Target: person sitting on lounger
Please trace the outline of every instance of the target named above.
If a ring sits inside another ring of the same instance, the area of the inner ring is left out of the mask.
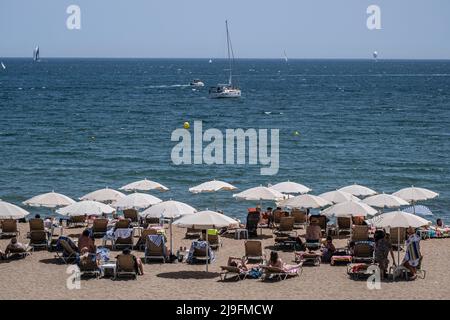
[[[317,246],[320,247],[320,242],[322,233],[321,231],[321,227],[319,226],[319,222],[316,218],[312,218],[308,227],[307,225],[306,231],[306,235],[305,235],[307,247],[310,248],[309,244],[312,244]]]
[[[87,247],[83,247],[80,251],[80,260],[79,262],[80,266],[86,265],[90,263],[89,259],[92,259],[93,261],[93,254],[89,250]],[[95,257],[95,261],[97,265],[97,267],[100,267],[100,257],[96,255]]]
[[[417,267],[421,264],[422,256],[420,252],[420,238],[412,227],[407,228],[408,239],[405,241],[406,251],[405,256],[403,260],[402,265],[410,271],[411,275],[410,280],[415,280],[417,277],[417,273],[416,275]]]
[[[92,253],[96,253],[96,248],[94,240],[91,236],[91,234],[89,230],[87,229],[85,229],[81,235],[78,240],[78,249],[81,251],[82,248],[88,248],[89,252]]]
[[[383,230],[376,231],[374,236],[375,244],[375,261],[379,266],[381,274],[381,279],[383,279],[387,274],[389,263],[388,256],[390,252],[393,263],[395,267],[395,260],[393,251],[391,243],[389,238]]]
[[[284,263],[280,257],[279,258],[278,252],[275,251],[271,251],[268,266],[272,267],[279,268],[285,271],[288,271],[295,267],[298,267],[295,265],[291,265]]]
[[[248,271],[249,269],[246,264],[244,260],[241,258],[233,257],[229,257],[227,265],[229,266],[236,267],[243,271]]]
[[[10,241],[10,242],[6,248],[5,253],[5,255],[7,255],[11,252],[17,251],[20,250],[26,250],[26,246],[18,241],[16,237],[13,237]]]
[[[137,274],[140,275],[144,275],[144,271],[143,266],[141,259],[132,254],[131,255],[131,250],[127,248],[128,249],[124,249],[122,252],[123,255],[130,255],[132,256],[134,261],[135,261],[135,269]]]
[[[331,261],[331,258],[336,251],[336,249],[333,243],[333,240],[331,236],[327,236],[326,240],[322,253],[322,262],[327,262],[327,263]]]

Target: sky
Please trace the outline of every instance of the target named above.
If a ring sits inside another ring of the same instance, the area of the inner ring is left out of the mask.
[[[373,51],[378,51],[381,59],[450,59],[450,0],[233,0],[222,1],[214,0],[129,0],[125,1],[111,0],[0,0],[0,57],[31,57],[34,46],[39,45],[42,57],[121,57],[166,58],[218,58],[226,56],[226,38],[224,21],[228,19],[236,58],[281,58],[285,49],[289,58],[371,58]],[[81,30],[70,30],[66,27],[67,7],[74,4],[81,8]],[[366,21],[369,16],[366,12],[368,5],[378,5],[381,10],[381,30],[371,30],[367,28]]]

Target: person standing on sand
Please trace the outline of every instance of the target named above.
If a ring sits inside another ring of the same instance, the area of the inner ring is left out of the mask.
[[[386,276],[389,264],[388,255],[390,251],[394,266],[396,265],[394,255],[390,241],[386,236],[385,232],[381,230],[375,232],[374,238],[375,242],[375,262],[378,263],[381,273],[381,280]]]

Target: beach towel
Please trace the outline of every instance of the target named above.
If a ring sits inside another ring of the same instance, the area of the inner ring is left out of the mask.
[[[104,262],[108,262],[109,260],[110,250],[104,247],[99,247],[101,248],[97,248],[96,253],[100,260],[100,261]]]
[[[131,237],[132,235],[133,230],[129,228],[119,228],[114,231],[114,239],[116,240],[119,238],[125,239]]]
[[[418,266],[420,259],[420,245],[419,247],[420,238],[415,234],[409,237],[406,241],[405,246],[406,244],[406,251],[403,263],[408,262],[411,266],[416,267]]]
[[[215,256],[214,253],[211,248],[206,241],[193,241],[190,248],[188,256],[186,260],[187,263],[193,263],[195,258],[193,255],[195,249],[203,249],[207,247],[208,247],[208,252],[209,262],[211,262],[215,260]]]

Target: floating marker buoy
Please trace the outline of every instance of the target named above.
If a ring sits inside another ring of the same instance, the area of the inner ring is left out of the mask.
[[[190,127],[190,126],[189,122],[184,122],[183,128],[184,126],[185,129],[189,129]]]
[[[299,135],[301,134],[297,131],[294,131],[294,135],[298,136]]]

